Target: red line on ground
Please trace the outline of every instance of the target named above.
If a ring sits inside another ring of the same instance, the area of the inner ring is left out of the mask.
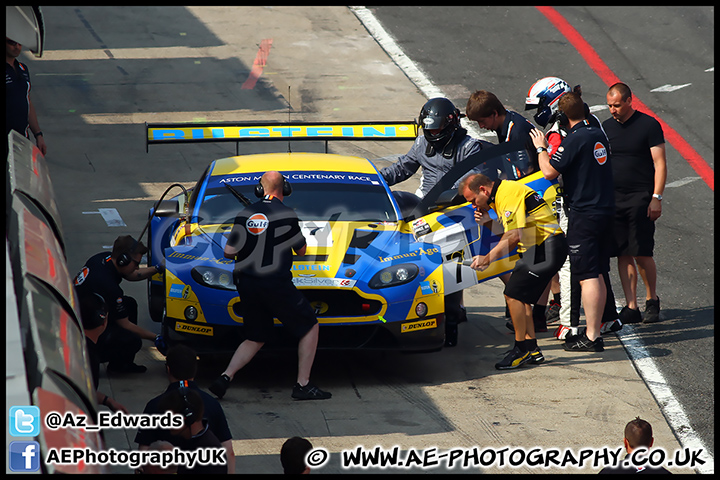
[[[251,70],[247,79],[242,86],[241,89],[253,89],[262,73],[267,61],[272,44],[272,39],[266,39],[262,40]]]
[[[600,57],[595,50],[569,22],[556,10],[552,7],[536,6],[535,8],[541,12],[576,49],[593,71],[609,86],[621,81]],[[633,101],[634,107],[656,118],[662,126],[666,140],[673,146],[710,188],[714,192],[714,171],[698,152],[694,150],[688,142],[662,119],[645,105],[637,96],[633,94]]]

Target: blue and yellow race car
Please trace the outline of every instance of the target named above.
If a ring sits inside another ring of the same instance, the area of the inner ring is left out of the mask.
[[[170,200],[158,201],[150,212],[148,235],[150,265],[165,261],[166,271],[151,278],[148,289],[151,319],[162,323],[162,331],[169,343],[187,343],[200,353],[232,352],[244,337],[240,301],[232,279],[233,261],[224,258],[223,249],[237,213],[255,198],[253,191],[264,171],[279,170],[293,186],[293,193],[283,201],[297,212],[308,247],[304,256],[295,256],[292,270],[294,282],[314,307],[321,327],[319,348],[344,349],[391,349],[410,352],[439,350],[444,344],[445,296],[510,271],[518,257],[515,250],[480,273],[462,262],[489,251],[502,233],[490,225],[477,225],[472,208],[451,186],[472,169],[492,177],[519,180],[540,191],[548,202],[554,205],[556,186],[544,179],[522,144],[509,143],[486,149],[454,167],[422,200],[410,192],[392,191],[370,159],[325,153],[273,153],[235,156],[212,161],[194,187]],[[261,140],[414,139],[418,132],[415,123],[363,124],[207,124],[147,124],[148,143]],[[275,346],[294,345],[278,321]]]

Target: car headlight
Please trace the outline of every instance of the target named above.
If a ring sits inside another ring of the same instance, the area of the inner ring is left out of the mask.
[[[369,288],[377,289],[402,285],[411,281],[418,275],[419,269],[417,265],[413,264],[399,264],[384,269],[378,272],[372,277],[368,283]]]
[[[211,267],[200,266],[192,269],[191,276],[195,282],[206,287],[234,291],[236,288],[233,282],[233,273],[223,269]]]

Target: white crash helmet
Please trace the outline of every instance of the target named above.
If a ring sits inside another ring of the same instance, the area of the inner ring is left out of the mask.
[[[572,90],[570,86],[562,79],[555,77],[546,77],[536,81],[529,89],[525,104],[525,110],[537,109],[534,119],[538,125],[545,127],[550,123],[554,122],[557,117],[559,100],[562,95]]]

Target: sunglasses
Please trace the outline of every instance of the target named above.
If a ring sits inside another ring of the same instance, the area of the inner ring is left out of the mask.
[[[11,46],[15,46],[20,45],[20,43],[6,38],[6,43]]]

